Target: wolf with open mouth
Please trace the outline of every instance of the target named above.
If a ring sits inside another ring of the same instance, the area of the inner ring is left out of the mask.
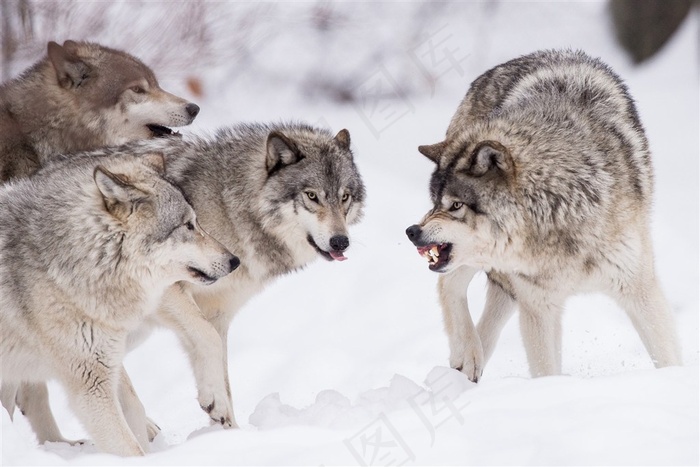
[[[429,263],[430,270],[443,273],[437,283],[451,350],[450,363],[477,381],[501,331],[517,304],[531,375],[536,376],[561,374],[561,315],[566,298],[580,292],[599,291],[612,296],[627,313],[657,368],[680,364],[680,353],[671,312],[656,278],[649,223],[653,189],[653,175],[648,144],[634,104],[620,78],[601,61],[573,51],[545,51],[518,58],[487,71],[475,80],[448,127],[445,141],[418,150],[437,165],[430,182],[430,194],[434,207],[421,222],[408,228],[406,234]],[[488,272],[487,302],[478,326],[474,326],[467,305],[466,288],[477,270]]]
[[[213,138],[165,138],[132,143],[116,148],[108,148],[76,157],[96,157],[106,154],[164,154],[167,175],[181,188],[194,207],[203,229],[235,251],[241,263],[235,274],[209,286],[185,283],[174,286],[166,293],[157,315],[157,323],[171,328],[177,333],[189,355],[198,385],[200,405],[213,421],[227,427],[236,427],[229,388],[227,357],[227,335],[232,319],[249,299],[261,291],[277,277],[300,269],[319,258],[331,261],[344,261],[350,245],[349,227],[361,219],[365,201],[365,187],[355,164],[348,130],[341,130],[334,134],[327,130],[300,123],[276,123],[272,124],[241,124],[222,129]],[[134,333],[132,342],[140,340],[146,333]]]
[[[46,56],[18,77],[0,85],[0,182],[29,176],[52,160],[56,155],[73,153],[123,144],[131,141],[179,135],[170,128],[189,125],[199,113],[199,106],[161,89],[153,71],[141,61],[125,52],[93,43],[67,40],[62,46],[52,41],[48,43]]]

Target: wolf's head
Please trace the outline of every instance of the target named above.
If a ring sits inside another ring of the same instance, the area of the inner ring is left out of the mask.
[[[460,139],[419,147],[421,153],[436,163],[436,168],[432,175],[430,183],[430,195],[434,206],[419,223],[408,228],[405,233],[417,248],[419,253],[428,260],[430,269],[437,272],[447,272],[463,265],[490,270],[510,241],[517,241],[507,237],[505,226],[513,226],[512,218],[514,209],[511,194],[513,189],[516,168],[510,149],[497,140],[474,138]]]
[[[55,98],[78,113],[73,118],[78,119],[85,129],[83,146],[91,146],[90,137],[95,140],[101,139],[99,146],[117,145],[135,140],[172,135],[171,127],[185,126],[191,123],[200,111],[198,106],[161,89],[152,70],[132,55],[96,44],[69,40],[60,45],[54,42],[48,42],[48,62],[53,73],[49,72],[48,79],[52,82]],[[94,147],[79,147],[70,149],[88,150]]]
[[[203,284],[211,284],[236,269],[240,260],[200,227],[192,207],[179,188],[164,178],[164,160],[161,154],[141,156],[139,164],[126,162],[111,165],[109,170],[101,165],[94,169],[94,180],[106,210],[122,236],[120,253],[126,260],[147,266],[148,274],[159,283],[168,285],[181,280]]]
[[[328,260],[345,261],[344,252],[350,247],[348,227],[361,219],[365,195],[365,188],[353,160],[353,155],[350,149],[350,136],[348,130],[342,130],[335,135],[319,130],[303,130],[296,128],[271,131],[267,137],[265,167],[268,174],[264,191],[266,218],[273,219],[279,234],[294,251],[306,256],[314,251]]]

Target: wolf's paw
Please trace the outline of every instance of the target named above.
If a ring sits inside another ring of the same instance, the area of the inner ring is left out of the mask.
[[[160,433],[161,429],[160,428],[154,421],[147,417],[146,424],[146,426],[149,442],[153,442],[156,436]]]
[[[476,349],[466,349],[458,355],[452,354],[450,358],[450,366],[455,369],[463,373],[468,377],[470,381],[477,383],[483,374],[484,360],[483,353],[479,345]]]
[[[198,399],[201,407],[210,417],[213,423],[220,424],[225,428],[238,428],[233,415],[233,412],[229,398],[225,396],[221,397],[217,397],[212,394],[200,394]]]
[[[40,444],[49,443],[65,443],[70,445],[71,446],[80,446],[88,444],[89,442],[87,439],[71,440],[61,437],[56,439],[51,439],[40,442]]]
[[[80,439],[76,440],[66,440],[64,441],[72,446],[80,446],[85,445],[89,442],[88,441],[87,439]]]

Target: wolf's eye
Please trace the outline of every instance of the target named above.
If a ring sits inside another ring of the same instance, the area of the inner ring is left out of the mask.
[[[140,86],[137,85],[130,88],[132,92],[136,93],[137,94],[143,94],[146,92],[144,88]]]
[[[187,230],[191,231],[195,230],[195,227],[193,222],[189,221],[184,224],[184,225],[187,229]]]
[[[345,203],[346,202],[350,199],[350,195],[347,193],[343,195],[341,199],[341,202]]]
[[[305,193],[308,198],[313,201],[317,201],[318,199],[318,198],[315,192],[307,191]]]
[[[464,206],[464,203],[460,202],[453,202],[451,206],[450,207],[450,211],[456,211],[460,209]]]

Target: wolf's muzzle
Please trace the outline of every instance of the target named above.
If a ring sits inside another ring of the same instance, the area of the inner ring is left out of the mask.
[[[336,235],[331,238],[329,242],[332,249],[338,252],[342,252],[346,250],[349,246],[349,240],[347,236],[343,235]]]
[[[408,238],[417,246],[423,246],[420,240],[422,232],[422,230],[420,226],[416,224],[409,227],[405,231]]]
[[[232,256],[232,257],[229,261],[230,272],[232,272],[237,269],[240,265],[240,259],[236,256]]]
[[[193,103],[188,103],[185,107],[185,109],[189,116],[193,119],[197,116],[200,110],[199,106]]]

